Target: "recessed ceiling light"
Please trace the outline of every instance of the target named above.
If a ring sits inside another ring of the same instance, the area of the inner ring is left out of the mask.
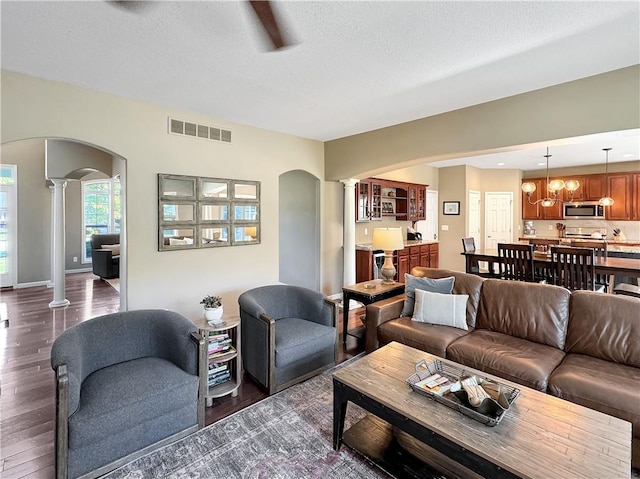
[[[497,163],[497,166],[504,166],[505,164],[504,162],[501,162]]]
[[[539,166],[543,166],[547,163],[543,162],[540,162],[536,164]]]
[[[625,154],[624,153],[623,158],[630,158],[634,156],[633,154]]]

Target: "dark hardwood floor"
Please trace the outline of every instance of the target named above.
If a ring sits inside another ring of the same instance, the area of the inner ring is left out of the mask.
[[[53,296],[53,290],[45,287],[0,291],[0,475],[3,479],[32,478],[50,479],[54,477],[54,375],[49,363],[51,348],[54,340],[62,331],[90,318],[117,311],[119,307],[119,294],[109,285],[90,273],[66,275],[66,296],[72,303],[66,308],[50,309],[48,305]],[[206,423],[210,424],[266,397],[265,393],[249,378],[245,376],[237,397],[228,396],[214,400],[213,407],[207,408]],[[345,346],[339,341],[338,357],[341,362],[363,351],[363,343],[350,335]],[[363,309],[351,311],[349,315],[349,330],[361,325],[360,316],[365,313]],[[6,323],[4,319],[9,319],[9,327],[3,327]]]

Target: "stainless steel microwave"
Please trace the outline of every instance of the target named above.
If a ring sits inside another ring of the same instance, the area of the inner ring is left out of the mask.
[[[605,211],[604,206],[601,205],[597,202],[587,202],[563,203],[563,217],[566,219],[605,219]]]

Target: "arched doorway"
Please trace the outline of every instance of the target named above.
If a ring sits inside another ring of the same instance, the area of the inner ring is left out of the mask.
[[[320,182],[318,178],[305,171],[299,170],[293,170],[282,174],[279,179],[279,281],[283,283],[305,287],[316,290],[320,290]]]
[[[37,286],[53,282],[53,216],[54,210],[51,183],[47,178],[63,178],[67,180],[65,214],[65,233],[66,253],[62,264],[65,272],[90,270],[92,264],[83,262],[82,193],[82,180],[119,177],[120,181],[120,197],[121,211],[120,226],[121,242],[120,275],[120,310],[127,310],[126,257],[126,163],[125,159],[101,147],[72,139],[56,139],[33,138],[3,143],[0,147],[4,163],[17,165],[18,210],[15,223],[16,245],[14,249],[15,287]],[[101,164],[95,159],[102,159]]]

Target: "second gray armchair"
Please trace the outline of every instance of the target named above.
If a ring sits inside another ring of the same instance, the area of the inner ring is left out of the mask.
[[[335,365],[336,361],[337,327],[336,329],[337,307],[335,302],[329,300],[320,292],[302,287],[286,285],[270,285],[256,288],[241,294],[238,300],[240,309],[244,369],[249,374],[272,394],[315,375]]]

